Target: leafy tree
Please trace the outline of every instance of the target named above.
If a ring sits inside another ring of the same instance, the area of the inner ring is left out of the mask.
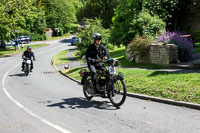
[[[131,0],[120,0],[119,4],[116,9],[115,12],[115,14],[112,21],[113,21],[113,24],[111,34],[111,39],[112,43],[120,45],[121,44],[127,44],[132,40],[136,33],[130,32],[131,25],[132,26],[131,22],[137,18],[141,9],[140,8],[140,1],[138,0],[133,1]]]
[[[32,18],[36,17],[38,15],[34,12],[36,9],[37,8],[33,6],[33,4],[32,0],[2,0],[0,3],[0,39],[2,43],[1,42],[1,47],[3,48],[7,47],[5,45],[5,41],[8,41],[16,37],[15,34],[15,29],[17,29],[19,25],[25,25],[26,19],[27,17]]]
[[[92,34],[94,33],[98,33],[102,34],[102,42],[105,43],[106,47],[109,43],[110,31],[108,29],[104,29],[102,26],[102,20],[96,18],[94,19],[85,19],[85,20],[88,25],[86,26],[84,26],[84,28],[80,30],[79,34],[78,35],[80,39],[81,37],[81,42],[82,43],[78,44],[78,48],[80,52],[80,56],[83,56],[81,55],[85,54],[86,50],[89,45],[93,43]]]
[[[79,20],[80,21],[81,21],[85,18],[94,19],[94,18],[98,18],[102,19],[102,23],[104,28],[109,28],[112,23],[112,18],[114,15],[114,9],[117,7],[118,3],[119,0],[85,0],[87,1],[82,1],[83,5],[83,6],[80,10],[77,15]]]
[[[148,12],[152,14],[150,15],[157,15],[162,19],[167,22],[168,25],[167,25],[170,29],[175,30],[178,28],[178,20],[181,15],[182,12],[186,10],[190,10],[188,9],[192,7],[191,5],[196,5],[197,0],[144,0],[143,3],[143,5]]]
[[[64,32],[68,32],[66,31],[68,28],[72,23],[76,22],[76,14],[75,7],[73,1],[74,0],[44,0],[45,7],[45,11],[47,26],[48,27],[55,29],[55,28],[59,28],[61,35]]]

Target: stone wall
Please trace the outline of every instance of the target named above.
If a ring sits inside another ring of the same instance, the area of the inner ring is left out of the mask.
[[[171,64],[179,62],[178,61],[178,47],[174,44],[168,44],[164,45],[150,45],[149,47],[149,51],[145,56],[141,57],[135,57],[135,61],[136,63],[151,64],[167,65]],[[126,56],[127,54],[127,59],[129,60],[133,59],[130,56],[130,55],[127,51]]]
[[[165,45],[150,45],[150,62],[153,64],[157,64],[168,65],[173,63],[177,63],[178,59],[178,49],[176,45],[172,44],[169,44]]]

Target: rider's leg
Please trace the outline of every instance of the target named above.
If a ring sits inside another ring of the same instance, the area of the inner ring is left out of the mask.
[[[91,78],[94,89],[95,92],[97,92],[96,78],[96,69],[94,65],[89,65],[88,67],[91,72]]]
[[[22,71],[24,71],[24,67],[25,63],[23,61],[22,63]]]
[[[33,67],[33,61],[31,59],[31,66],[30,71],[32,71]]]

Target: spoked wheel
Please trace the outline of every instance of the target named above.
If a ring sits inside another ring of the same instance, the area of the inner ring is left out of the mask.
[[[27,67],[27,65],[24,71],[26,76],[28,76],[29,72],[29,69]]]
[[[91,100],[93,97],[90,92],[90,94],[86,91],[88,90],[92,90],[92,82],[90,78],[86,80],[83,85],[83,91],[84,95],[87,100]]]
[[[116,107],[117,107],[121,106],[124,102],[126,98],[127,92],[126,86],[124,80],[120,79],[117,79],[113,84],[113,88],[109,93],[109,97],[112,104]]]

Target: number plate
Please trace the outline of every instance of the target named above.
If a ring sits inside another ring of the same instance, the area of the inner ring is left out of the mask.
[[[110,74],[116,74],[116,70],[115,67],[111,66],[110,65],[109,70]]]
[[[27,64],[31,64],[31,60],[27,60]]]

